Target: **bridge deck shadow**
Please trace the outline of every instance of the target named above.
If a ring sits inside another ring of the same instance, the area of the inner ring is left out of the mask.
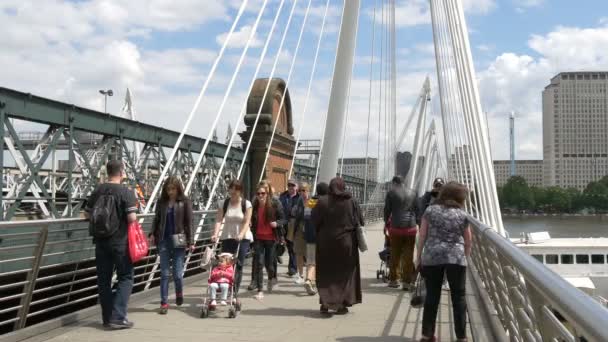
[[[153,290],[150,296],[138,302],[132,303],[129,313],[129,319],[135,322],[135,328],[121,331],[104,331],[96,316],[27,340],[28,342],[49,341],[53,342],[68,341],[100,342],[105,341],[146,341],[155,342],[207,340],[214,339],[224,341],[331,341],[353,342],[376,341],[417,341],[420,337],[422,310],[409,307],[410,293],[400,290],[390,289],[375,277],[379,262],[377,252],[384,245],[380,225],[372,225],[368,233],[370,251],[361,254],[361,267],[363,291],[363,304],[355,306],[347,316],[324,317],[319,313],[318,296],[306,296],[302,287],[283,275],[286,270],[281,266],[278,289],[266,295],[262,301],[254,300],[252,292],[242,292],[243,312],[235,319],[228,319],[228,308],[221,307],[208,319],[199,319],[202,293],[205,289],[206,277],[185,288],[185,304],[179,308],[172,306],[167,316],[157,315],[159,303],[158,290]],[[437,323],[437,334],[440,341],[454,341],[449,293],[444,291]],[[243,281],[242,291],[250,281],[247,274]]]

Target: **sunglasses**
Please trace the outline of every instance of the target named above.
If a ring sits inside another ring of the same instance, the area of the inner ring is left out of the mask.
[[[260,196],[266,195],[266,192],[257,192],[257,195]]]
[[[288,184],[288,187],[294,187],[297,185],[293,184]]]

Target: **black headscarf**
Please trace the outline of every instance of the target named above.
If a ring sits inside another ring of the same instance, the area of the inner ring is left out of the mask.
[[[344,180],[340,177],[335,177],[337,178],[333,178],[330,182],[329,189],[329,195],[334,198],[343,199],[349,199],[353,196],[348,192],[346,190],[346,186]]]

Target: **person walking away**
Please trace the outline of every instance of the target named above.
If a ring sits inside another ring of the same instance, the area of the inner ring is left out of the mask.
[[[171,269],[175,287],[176,305],[180,307],[183,303],[183,280],[184,260],[186,251],[194,249],[192,234],[193,220],[193,213],[191,201],[185,196],[181,182],[176,176],[170,176],[165,182],[161,194],[160,199],[156,206],[155,214],[150,235],[152,244],[156,244],[160,259],[161,278],[160,283],[161,306],[159,312],[161,314],[167,314],[169,308],[168,301],[168,295],[169,279],[171,275]]]
[[[304,214],[307,203],[310,198],[310,187],[308,183],[304,182],[298,186],[299,199],[295,206],[294,239],[293,237],[294,247],[294,251],[296,258],[296,266],[299,280],[300,278],[302,284],[306,284],[306,275],[304,272],[304,268],[306,260],[306,241],[304,235]]]
[[[256,198],[253,203],[252,226],[255,241],[254,245],[257,265],[255,278],[257,283],[256,285],[258,293],[255,298],[259,300],[263,299],[263,284],[264,280],[263,271],[265,267],[268,275],[268,292],[271,292],[277,281],[275,263],[275,246],[279,238],[277,228],[284,223],[283,212],[280,202],[273,200],[271,191],[269,185],[260,184],[257,189],[256,194]]]
[[[229,253],[222,253],[219,257],[219,264],[213,268],[209,278],[210,296],[211,301],[209,305],[209,310],[215,310],[217,303],[217,294],[218,290],[221,291],[221,300],[220,304],[223,306],[227,306],[227,301],[230,285],[232,285],[234,281],[234,268],[233,255]]]
[[[384,214],[384,221],[387,228],[389,238],[390,254],[389,287],[398,288],[400,279],[404,290],[408,291],[415,280],[415,269],[413,261],[415,244],[417,231],[416,217],[417,211],[417,195],[415,191],[403,186],[402,180],[399,176],[395,176],[392,180],[391,184],[392,188],[387,194],[385,199]]]
[[[280,197],[280,200],[283,207],[286,219],[287,219],[286,244],[289,256],[288,271],[287,275],[290,277],[296,276],[296,283],[303,283],[302,275],[297,273],[296,257],[294,251],[295,216],[295,207],[299,200],[298,188],[296,180],[290,179],[288,182],[288,190],[282,193]]]
[[[128,302],[133,288],[133,266],[128,251],[128,238],[127,229],[130,222],[136,221],[137,201],[132,191],[120,183],[125,176],[124,167],[121,161],[111,159],[106,166],[108,178],[106,183],[98,185],[88,198],[85,208],[85,217],[90,220],[89,230],[95,245],[95,257],[99,300],[102,310],[102,319],[104,328],[117,329],[124,329],[133,327],[134,323],[127,319]],[[117,283],[115,292],[112,291],[112,277],[115,268]]]
[[[229,197],[218,203],[218,208],[212,241],[215,242],[219,239],[222,243],[222,253],[230,253],[235,257],[236,261],[234,295],[237,296],[242,279],[244,260],[249,250],[252,239],[250,229],[250,225],[252,213],[252,204],[242,196],[243,186],[241,181],[237,180],[233,180],[229,186]],[[220,236],[220,230],[223,220],[224,225]]]
[[[421,272],[424,277],[427,292],[423,310],[422,337],[421,341],[435,341],[434,335],[438,308],[440,302],[442,282],[446,275],[449,285],[453,311],[455,334],[459,341],[466,341],[466,311],[465,290],[467,258],[471,252],[472,237],[467,214],[463,209],[469,190],[463,185],[455,182],[451,182],[443,186],[436,202],[427,208],[422,218],[418,244],[418,260],[421,260]]]
[[[305,251],[306,279],[304,285],[306,292],[310,295],[314,295],[317,293],[316,286],[316,230],[312,220],[312,210],[315,208],[320,196],[328,195],[329,187],[327,183],[322,182],[317,185],[316,190],[316,194],[314,197],[310,197],[307,184],[301,187],[300,191],[303,205],[302,206],[298,213],[298,226],[302,229],[305,242]],[[304,187],[307,191],[302,191]]]
[[[435,203],[438,198],[441,189],[445,182],[442,178],[436,178],[433,182],[433,189],[430,191],[428,191],[419,199],[418,208],[419,211],[418,214],[419,219],[424,213],[429,206]]]
[[[321,313],[326,315],[330,310],[335,310],[336,314],[348,314],[348,307],[362,302],[359,254],[355,228],[359,225],[364,226],[364,222],[360,208],[350,193],[346,192],[344,180],[338,177],[331,180],[329,187],[329,195],[321,196],[312,212],[312,221],[316,229],[316,277]]]

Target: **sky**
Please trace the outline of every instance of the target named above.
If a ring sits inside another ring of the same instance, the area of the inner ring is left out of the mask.
[[[108,100],[108,112],[120,115],[127,86],[133,94],[137,120],[181,131],[241,5],[241,0],[1,0],[0,5],[0,33],[3,43],[0,52],[0,87],[6,87],[103,111],[104,103],[99,89],[113,89],[115,96]],[[542,121],[541,92],[554,75],[562,71],[608,70],[608,0],[463,0],[483,110],[487,113],[493,159],[509,159],[508,113],[516,112],[516,158],[521,159],[542,159]],[[212,135],[210,126],[222,108],[217,134],[223,139],[229,124],[243,131],[242,120],[238,120],[265,44],[269,43],[257,77],[270,77],[276,59],[274,76],[288,80],[296,131],[302,122],[302,139],[319,139],[322,135],[322,122],[327,110],[343,1],[330,0],[315,73],[312,69],[327,0],[312,0],[308,11],[309,0],[288,1],[269,0],[242,64],[238,63],[265,0],[250,0],[201,102],[188,133],[205,138]],[[362,0],[344,151],[346,157],[365,156],[368,114],[374,123],[378,116],[382,69],[380,39],[385,26],[381,23],[382,0]],[[396,0],[397,112],[398,132],[405,123],[425,77],[437,78],[428,0]],[[369,143],[371,157],[377,156],[378,127],[372,125]],[[409,149],[413,139],[410,131],[402,148]],[[306,13],[307,17],[297,54],[298,39]],[[370,103],[370,65],[372,69],[372,98]],[[435,100],[433,115],[438,120],[438,106]],[[39,129],[22,124],[21,130]],[[310,97],[305,97],[312,78]],[[280,54],[279,49],[283,34],[285,38]],[[437,90],[432,88],[432,96],[436,98]]]

